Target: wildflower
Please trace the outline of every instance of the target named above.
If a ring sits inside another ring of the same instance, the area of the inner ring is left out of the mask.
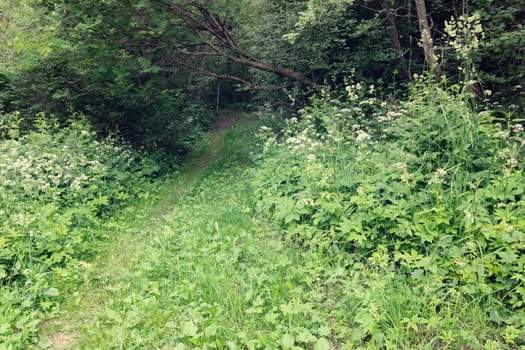
[[[445,169],[439,168],[438,168],[434,174],[431,180],[429,181],[429,185],[434,184],[440,184],[444,183],[444,179],[442,178],[446,175],[447,171]]]
[[[487,117],[491,114],[490,113],[489,111],[482,111],[477,114],[481,117]]]
[[[307,160],[310,161],[314,161],[316,160],[316,156],[313,154],[308,154],[306,157]]]
[[[503,138],[501,139],[508,137],[508,135],[507,131],[503,130],[497,132],[493,135],[497,138]]]
[[[515,133],[519,133],[523,131],[524,129],[522,124],[514,124],[512,127],[512,128]]]
[[[276,141],[277,140],[273,137],[269,137],[268,139],[267,137],[266,144],[269,145],[274,144]]]
[[[387,115],[380,115],[377,117],[377,121],[381,123],[383,123],[391,121],[391,117],[390,119]]]
[[[473,242],[473,241],[469,241],[465,243],[465,247],[470,250],[473,251],[474,251],[476,247],[476,243]]]
[[[436,170],[436,174],[439,176],[441,176],[441,177],[446,175],[447,173],[447,171],[445,169],[439,168]]]
[[[365,141],[369,141],[371,138],[371,136],[367,133],[361,130],[358,130],[357,133],[356,141],[360,142]]]
[[[92,266],[92,264],[82,261],[79,261],[79,265],[85,269],[90,269]]]
[[[405,170],[407,167],[406,163],[399,162],[394,164],[393,163],[393,167],[396,169],[403,170]]]
[[[377,306],[372,304],[370,307],[370,313],[373,315],[377,315],[378,313],[378,308]]]
[[[347,91],[348,97],[350,101],[353,101],[358,99],[358,96],[356,92],[360,91],[362,89],[362,85],[360,83],[356,83],[358,84],[348,86],[344,89]]]

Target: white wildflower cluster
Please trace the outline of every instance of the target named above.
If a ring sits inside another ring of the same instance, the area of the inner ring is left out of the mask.
[[[411,180],[412,176],[408,171],[406,162],[396,162],[398,163],[391,164],[391,168],[395,171],[395,170],[400,171],[402,172],[399,178],[400,178],[401,182],[405,183],[405,184],[409,182]]]
[[[380,115],[376,117],[376,120],[380,123],[389,123],[393,121],[395,119],[403,115],[406,111],[400,109],[398,110],[390,110],[385,113]]]
[[[515,124],[513,125],[512,126],[512,130],[515,134],[519,134],[523,132],[524,130],[524,128],[522,124]]]
[[[315,154],[307,154],[306,157],[307,160],[311,162],[315,161],[317,158]]]
[[[305,128],[294,136],[292,136],[286,139],[285,144],[295,153],[310,153],[316,150],[321,144],[317,136],[312,138],[313,132],[310,126]]]
[[[298,119],[295,117],[294,117],[287,119],[286,122],[288,125],[296,125],[298,123]]]
[[[447,173],[447,171],[446,170],[442,168],[438,168],[436,171],[436,174],[441,177],[444,177]]]
[[[88,130],[74,130],[69,133],[65,130],[54,136],[45,134],[41,137],[36,137],[32,134],[28,137],[35,137],[35,140],[5,140],[0,142],[0,207],[9,214],[13,213],[17,206],[22,207],[22,203],[36,201],[40,203],[53,203],[64,200],[64,196],[67,192],[67,200],[71,201],[81,197],[83,189],[92,186],[100,187],[100,184],[106,182],[110,176],[111,166],[113,165],[123,171],[134,159],[133,153],[125,147],[117,146],[115,142],[94,142],[92,132]],[[24,220],[19,215],[10,215],[10,219],[18,224]]]
[[[356,83],[354,84],[353,84],[346,86],[345,90],[346,90],[348,98],[351,101],[355,101],[359,99],[359,97],[363,90],[363,85],[360,83]]]
[[[403,171],[407,169],[407,165],[406,163],[398,162],[392,165],[394,169],[400,170],[404,170]]]
[[[359,105],[366,106],[374,106],[378,104],[378,99],[374,97],[369,97],[371,98],[362,99],[359,103]]]
[[[273,131],[272,128],[262,125],[264,126],[261,126],[256,134],[256,137],[264,143],[274,144],[275,140],[275,136]],[[270,142],[268,141],[271,137],[272,140]]]
[[[506,139],[509,137],[509,133],[508,130],[501,130],[497,132],[494,135],[495,138]]]
[[[367,142],[371,141],[371,135],[366,132],[362,130],[358,130],[356,133],[356,139],[354,139],[358,142]]]
[[[272,129],[270,127],[266,126],[261,126],[259,129],[261,134],[266,135],[264,134],[271,133],[272,131]]]
[[[476,12],[470,15],[466,14],[461,16],[456,20],[453,18],[449,21],[445,21],[445,27],[444,29],[449,38],[448,44],[456,51],[459,58],[465,60],[469,59],[473,52],[479,48],[480,42],[484,37],[484,34],[479,13]]]
[[[405,171],[401,174],[400,178],[402,182],[406,184],[407,183],[411,180],[412,176],[409,172]]]
[[[445,178],[444,178],[448,171],[442,168],[439,168],[434,172],[433,176],[429,182],[429,185],[434,184],[441,184],[445,183]]]
[[[484,110],[485,111],[481,111],[478,113],[479,117],[486,118],[490,117],[490,111]]]

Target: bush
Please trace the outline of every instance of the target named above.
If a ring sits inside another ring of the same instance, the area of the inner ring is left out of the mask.
[[[36,338],[38,321],[45,314],[54,309],[61,293],[62,286],[73,283],[89,265],[88,260],[105,233],[100,228],[111,213],[127,200],[139,196],[147,178],[158,174],[159,165],[144,154],[139,154],[115,137],[99,140],[83,118],[79,117],[66,128],[60,130],[52,119],[41,115],[36,123],[38,130],[18,138],[0,141],[0,344],[24,344],[22,340]]]
[[[408,277],[414,287],[428,288],[448,294],[454,291],[464,298],[490,300],[490,305],[500,305],[489,310],[491,321],[502,323],[519,334],[524,332],[525,280],[523,253],[525,249],[525,194],[523,150],[519,148],[524,136],[521,124],[509,125],[493,118],[489,111],[474,112],[467,99],[453,88],[449,90],[424,82],[415,86],[410,101],[398,105],[388,105],[368,96],[364,88],[354,85],[348,88],[349,100],[345,103],[323,100],[302,111],[299,119],[291,118],[281,135],[275,135],[270,128],[262,128],[265,156],[259,161],[253,184],[258,214],[267,216],[290,238],[301,244],[336,255],[343,252],[376,268],[391,270]],[[505,340],[512,344],[519,339],[517,335]]]

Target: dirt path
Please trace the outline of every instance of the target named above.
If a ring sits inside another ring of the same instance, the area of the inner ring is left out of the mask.
[[[231,114],[222,114],[216,120],[211,131],[207,135],[207,152],[196,155],[191,153],[179,176],[164,184],[163,197],[149,208],[128,208],[128,210],[142,212],[143,220],[138,219],[120,232],[115,232],[114,239],[108,242],[103,254],[92,262],[92,266],[82,290],[75,292],[77,301],[69,301],[65,306],[64,314],[59,318],[45,322],[41,327],[51,342],[53,348],[57,350],[73,349],[82,329],[87,324],[94,322],[109,300],[111,287],[118,276],[129,275],[129,268],[138,257],[147,240],[146,234],[154,227],[162,224],[163,218],[176,206],[179,199],[201,172],[209,166],[220,154],[225,136],[232,125],[238,118]]]
[[[212,129],[215,130],[209,134],[210,138],[210,146],[209,153],[202,158],[197,164],[191,172],[192,176],[199,172],[208,167],[213,160],[215,160],[220,152],[222,147],[222,141],[224,137],[228,130],[235,121],[235,117],[231,115],[223,115],[216,120]]]

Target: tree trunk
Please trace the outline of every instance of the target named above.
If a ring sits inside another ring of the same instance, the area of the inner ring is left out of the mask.
[[[315,86],[316,84],[314,81],[297,72],[287,68],[276,66],[251,58],[240,57],[232,56],[227,56],[228,59],[234,62],[249,66],[260,70],[277,74],[308,86]]]
[[[399,38],[399,34],[398,32],[394,14],[392,10],[389,6],[385,1],[381,1],[381,5],[385,14],[386,18],[389,23],[389,30],[392,37],[393,42],[394,46],[398,52],[399,57],[401,65],[402,71],[409,81],[413,81],[413,78],[409,68],[408,63],[403,54],[403,50]]]
[[[434,50],[433,41],[431,35],[430,28],[427,17],[427,13],[425,4],[425,0],[415,0],[416,7],[420,31],[421,33],[421,39],[424,51],[425,59],[426,62],[432,71],[433,74],[436,81],[440,81],[441,77],[441,68],[437,60]]]

